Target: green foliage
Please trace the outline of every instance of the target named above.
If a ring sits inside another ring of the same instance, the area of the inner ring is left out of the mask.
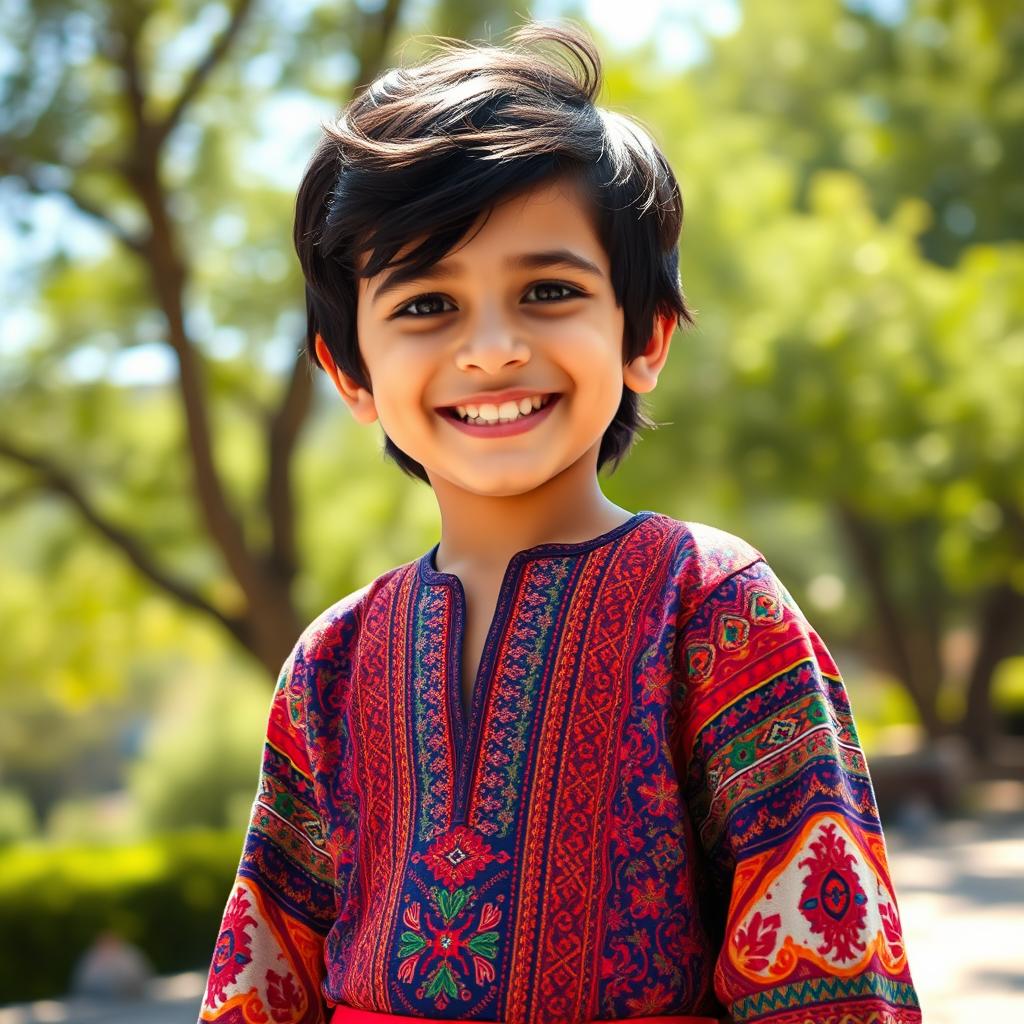
[[[1024,89],[1019,72],[1024,53],[1024,16],[1018,4],[968,0],[953,4],[937,0],[908,0],[905,17],[888,24],[856,10],[863,5],[824,0],[811,4],[781,5],[770,0],[746,0],[740,30],[712,45],[711,58],[695,75],[704,100],[718,112],[743,110],[771,129],[765,140],[769,151],[781,155],[800,172],[802,195],[814,172],[823,167],[849,169],[865,182],[877,212],[887,217],[907,197],[918,196],[935,212],[922,239],[926,257],[946,265],[954,263],[965,244],[1019,239],[1024,229],[1024,191],[1017,170],[1024,159]]]
[[[885,748],[887,737],[917,725],[917,715],[905,689],[897,679],[879,674],[869,673],[846,682],[859,741],[869,761],[874,753]],[[850,664],[855,659],[851,656],[843,661]]]
[[[138,757],[128,770],[128,789],[134,798],[142,827],[147,833],[196,827],[243,828],[256,790],[261,754],[260,737],[265,734],[270,699],[264,687],[233,677],[223,670],[203,672],[171,682],[150,721],[150,729]],[[247,812],[239,818],[240,807]]]
[[[1003,157],[1019,149],[1024,112],[1007,55],[1020,52],[1024,18],[1009,7],[912,3],[906,20],[890,27],[833,2],[789,8],[751,1],[737,33],[711,42],[710,61],[681,75],[660,77],[627,57],[610,70],[614,106],[639,114],[655,130],[680,178],[687,210],[680,251],[684,287],[697,316],[697,329],[675,337],[673,355],[649,404],[664,427],[645,439],[614,485],[616,494],[746,534],[786,571],[794,590],[823,564],[850,583],[851,603],[813,616],[829,638],[840,623],[846,645],[867,649],[879,612],[860,589],[866,570],[827,516],[845,508],[872,525],[890,592],[908,630],[971,621],[989,588],[1006,582],[1024,591],[1024,433],[1019,395],[1024,393],[1024,273],[1018,203],[1014,164]],[[921,47],[956,70],[959,144],[952,142],[945,112],[952,90],[936,85]],[[809,534],[766,527],[786,506],[821,508],[811,544],[792,542]],[[1002,155],[994,164],[964,159],[964,145],[996,138],[980,149]],[[975,40],[984,70],[961,59],[967,36]],[[937,693],[956,695],[945,683],[926,670]],[[982,213],[1003,196],[1002,218]],[[974,228],[963,231],[964,209],[974,210]]]
[[[0,849],[17,842],[24,842],[33,836],[37,828],[37,824],[33,807],[22,791],[10,788],[1,788],[0,793]]]
[[[1007,731],[1016,736],[1024,737],[1024,657],[1015,657],[1004,660],[997,672],[993,687],[993,706]]]
[[[200,831],[156,838],[133,846],[22,846],[0,851],[0,933],[18,941],[7,941],[0,963],[0,1003],[60,996],[67,990],[75,964],[99,932],[110,929],[141,948],[160,974],[201,968],[208,964],[241,848],[241,835],[235,830],[230,832]]]

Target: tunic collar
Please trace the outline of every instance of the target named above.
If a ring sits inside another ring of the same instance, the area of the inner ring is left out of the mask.
[[[513,555],[506,570],[506,577],[509,569],[514,563],[538,558],[556,556],[567,556],[585,553],[608,543],[629,532],[643,522],[660,514],[650,510],[642,510],[635,513],[627,520],[615,527],[593,538],[584,541],[564,543],[542,543],[520,550]],[[420,581],[427,584],[440,585],[450,585],[451,581],[458,578],[453,574],[441,572],[436,568],[435,557],[440,545],[439,541],[418,559],[418,572]]]

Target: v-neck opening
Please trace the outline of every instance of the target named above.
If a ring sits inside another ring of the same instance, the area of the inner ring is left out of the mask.
[[[465,589],[458,575],[437,570],[434,560],[440,541],[418,560],[418,578],[425,584],[446,586],[453,595],[452,628],[446,653],[449,726],[455,760],[454,799],[453,821],[465,822],[470,784],[478,762],[483,710],[494,673],[494,653],[510,609],[514,603],[509,591],[517,583],[522,565],[531,560],[585,553],[610,543],[659,513],[649,510],[641,510],[619,525],[593,538],[577,542],[544,542],[515,552],[506,565],[478,664],[475,669],[467,721],[463,701],[462,667],[467,609]]]
[[[508,570],[516,560],[564,555],[583,552],[598,547],[615,539],[646,520],[659,514],[654,511],[642,510],[635,513],[627,520],[615,527],[593,538],[577,542],[544,542],[515,552],[510,558],[503,577],[508,577]],[[442,572],[436,568],[435,558],[440,545],[440,540],[419,559],[419,575],[422,582],[434,584],[448,584],[454,579],[461,585],[461,581],[455,573]]]

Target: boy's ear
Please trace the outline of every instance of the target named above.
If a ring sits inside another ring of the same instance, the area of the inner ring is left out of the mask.
[[[326,344],[318,332],[315,337],[315,349],[318,360],[357,421],[364,424],[372,423],[378,418],[373,396],[369,391],[361,386],[352,378],[337,367]]]
[[[654,326],[647,345],[642,353],[626,364],[623,371],[624,383],[629,389],[637,393],[647,393],[653,391],[657,383],[658,377],[668,357],[672,337],[678,322],[675,313],[662,314],[658,312],[654,319]]]

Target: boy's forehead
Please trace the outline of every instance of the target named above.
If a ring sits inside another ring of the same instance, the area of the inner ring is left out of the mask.
[[[456,257],[458,251],[487,230],[489,239],[506,252],[536,248],[531,243],[531,235],[538,236],[539,247],[551,249],[553,240],[563,245],[571,240],[566,236],[571,233],[573,241],[587,243],[604,253],[598,236],[595,204],[580,185],[570,178],[564,177],[546,180],[504,196],[491,206],[481,210],[471,227],[438,262]],[[429,235],[423,234],[403,243],[392,258],[391,263],[399,263],[426,241]],[[386,267],[370,278],[359,277],[360,290],[372,289],[392,268]],[[371,258],[372,251],[364,246],[356,253],[355,266],[360,275]]]

